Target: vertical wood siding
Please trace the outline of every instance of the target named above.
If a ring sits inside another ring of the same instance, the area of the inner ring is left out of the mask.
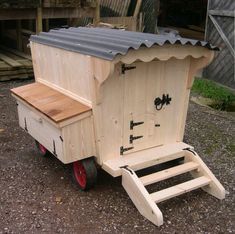
[[[205,77],[235,89],[235,77],[234,70],[235,62],[234,64],[235,59],[231,52],[219,33],[212,21],[208,15],[208,19],[206,31],[206,40],[215,45],[221,48],[221,51],[216,53],[214,61],[205,69],[204,74]],[[210,14],[210,10],[215,10],[214,14],[212,15],[215,20],[222,30],[224,34],[227,38],[234,51],[235,29],[234,17],[235,5],[235,0],[210,0],[208,10],[208,14]],[[224,13],[221,11],[226,11],[226,13],[233,12],[230,16],[226,16],[218,15]]]

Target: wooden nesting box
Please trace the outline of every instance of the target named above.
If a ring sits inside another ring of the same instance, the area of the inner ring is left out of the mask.
[[[20,126],[24,128],[39,142],[65,164],[92,157],[102,168],[113,176],[122,176],[122,184],[141,214],[157,225],[161,225],[163,221],[162,214],[156,204],[167,199],[201,187],[206,191],[220,199],[224,198],[225,192],[223,187],[195,152],[191,146],[183,142],[184,131],[190,92],[196,72],[211,62],[213,58],[215,48],[208,43],[188,39],[108,29],[90,28],[70,28],[51,31],[47,33],[42,33],[38,36],[31,36],[31,49],[36,83],[13,89],[13,94],[18,100],[18,106]],[[189,171],[194,179],[170,188],[150,194],[146,190],[145,186]],[[183,157],[184,163],[175,167],[138,178],[134,171]]]

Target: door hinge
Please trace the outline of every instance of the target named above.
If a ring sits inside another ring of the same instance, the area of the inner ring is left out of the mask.
[[[143,121],[139,122],[134,122],[133,120],[131,121],[130,122],[130,128],[132,131],[134,127],[140,125],[145,123]]]
[[[163,93],[162,98],[158,97],[154,100],[154,104],[156,108],[156,110],[161,110],[164,105],[169,105],[172,99],[173,98],[169,97],[169,94],[164,95]]]
[[[27,127],[26,116],[24,119],[25,128],[24,126],[25,131],[29,132],[28,131]]]
[[[142,136],[136,136],[130,135],[129,141],[131,145],[133,142],[133,141],[144,137]]]
[[[196,154],[196,152],[192,149],[188,147],[187,148],[183,148],[183,150],[186,150],[194,154],[195,156]]]
[[[122,64],[122,68],[121,66],[122,70],[122,74],[126,74],[124,73],[128,70],[136,69],[136,66],[125,66],[125,64]]]
[[[119,168],[127,170],[128,171],[133,175],[133,171],[127,166],[129,165],[124,165],[126,166],[122,166]]]
[[[130,147],[124,148],[122,145],[120,148],[120,155],[123,155],[124,152],[128,151],[133,149],[135,147]]]

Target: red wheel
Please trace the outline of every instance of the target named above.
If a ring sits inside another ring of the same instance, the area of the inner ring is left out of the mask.
[[[41,144],[37,141],[35,139],[35,143],[38,150],[41,155],[45,157],[51,154],[50,153],[42,144]]]
[[[87,190],[94,186],[95,182],[96,184],[97,174],[97,169],[94,160],[91,158],[87,159],[86,159],[79,161],[74,162],[73,165],[72,170],[73,174],[73,178],[75,182],[81,190]]]

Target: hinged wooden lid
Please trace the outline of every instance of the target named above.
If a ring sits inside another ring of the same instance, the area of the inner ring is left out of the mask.
[[[45,85],[35,82],[37,83],[30,84],[15,88],[11,89],[11,92],[18,97],[42,113],[55,122],[58,123],[89,111],[91,110],[91,108],[51,88]]]

